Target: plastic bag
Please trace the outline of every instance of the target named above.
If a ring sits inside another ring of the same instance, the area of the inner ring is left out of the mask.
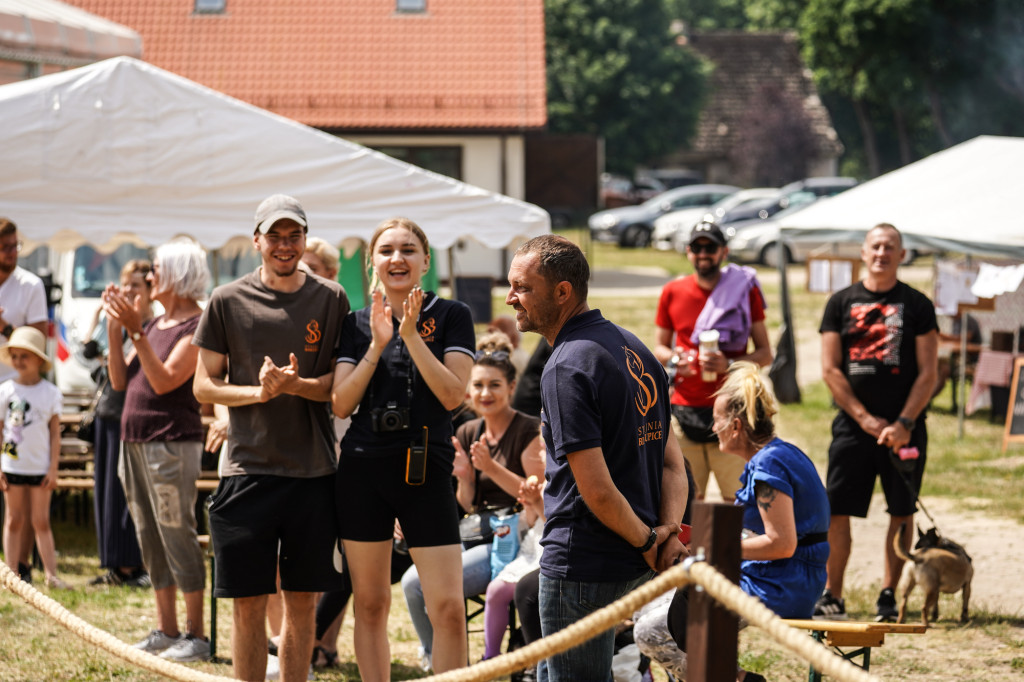
[[[510,513],[508,514],[492,516],[489,520],[490,526],[493,533],[491,558],[491,580],[495,579],[502,569],[518,555],[520,544],[518,528],[519,524],[519,513]]]

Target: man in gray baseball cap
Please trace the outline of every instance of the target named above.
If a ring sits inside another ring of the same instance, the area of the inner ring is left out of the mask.
[[[279,193],[264,200],[256,210],[253,243],[262,260],[260,268],[214,290],[193,338],[200,356],[193,389],[199,401],[228,406],[230,423],[227,450],[221,465],[221,482],[208,512],[216,562],[216,597],[234,598],[232,652],[234,672],[238,679],[261,680],[266,676],[268,657],[265,623],[268,595],[275,593],[278,573],[283,611],[279,666],[282,681],[305,680],[314,643],[315,593],[340,588],[344,579],[334,568],[332,559],[337,533],[336,515],[323,512],[334,507],[334,478],[337,462],[330,405],[335,343],[350,305],[339,284],[309,275],[298,267],[306,245],[307,218],[299,201]]]
[[[256,228],[259,233],[266,234],[277,221],[284,219],[290,219],[302,227],[308,233],[308,227],[305,213],[303,208],[298,200],[290,196],[282,194],[275,194],[265,199],[258,207],[255,216]]]

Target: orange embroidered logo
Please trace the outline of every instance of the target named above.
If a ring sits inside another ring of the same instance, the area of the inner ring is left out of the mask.
[[[419,331],[419,335],[424,338],[430,337],[436,330],[436,324],[435,319],[432,317],[423,322]]]
[[[314,319],[309,322],[306,327],[306,331],[305,342],[308,344],[316,344],[322,339],[322,333],[319,327],[318,321]]]
[[[656,404],[658,399],[655,381],[652,375],[645,371],[643,364],[639,356],[632,350],[624,347],[626,358],[626,365],[629,372],[638,385],[638,389],[635,396],[635,404],[642,417],[646,416],[649,410]]]

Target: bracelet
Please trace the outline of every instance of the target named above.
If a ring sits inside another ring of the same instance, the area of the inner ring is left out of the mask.
[[[370,362],[365,354],[361,360],[366,362],[372,366],[376,366],[378,364],[376,361]]]
[[[641,546],[634,548],[641,554],[645,553],[652,548],[655,544],[657,540],[657,531],[652,527],[649,535],[645,543]]]

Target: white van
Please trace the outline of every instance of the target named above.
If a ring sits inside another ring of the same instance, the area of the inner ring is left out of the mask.
[[[56,287],[60,288],[59,301],[50,309],[51,325],[50,353],[53,361],[55,383],[63,392],[92,391],[96,386],[90,375],[99,365],[99,359],[87,357],[86,344],[89,340],[90,329],[101,304],[100,297],[107,284],[119,281],[121,269],[129,260],[140,259],[151,260],[153,249],[126,243],[109,253],[103,253],[88,245],[79,246],[73,251],[54,251],[45,246],[35,249],[31,253],[19,256],[19,265],[41,276],[51,274]],[[235,249],[229,258],[222,254],[208,253],[211,273],[219,271],[219,279],[212,284],[225,283],[258,266],[258,256],[253,250]],[[160,304],[155,304],[157,314]]]

